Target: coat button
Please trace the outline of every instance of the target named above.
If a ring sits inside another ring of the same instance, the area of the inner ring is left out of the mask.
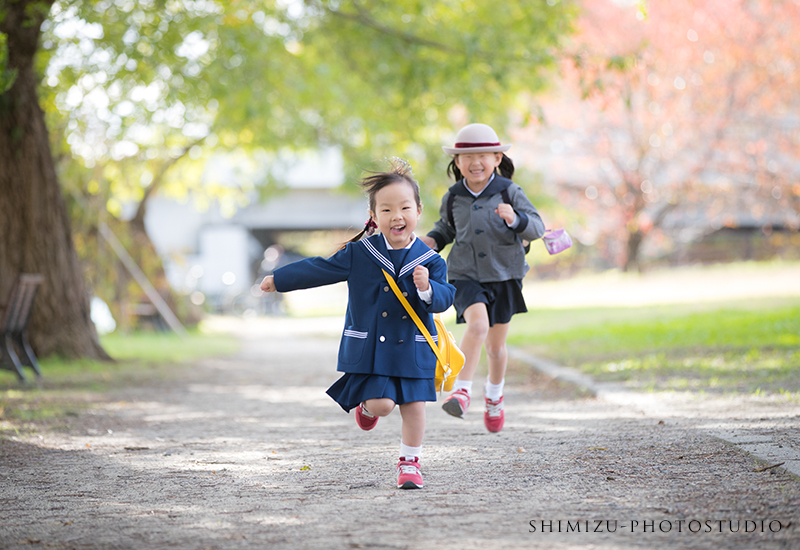
[[[384,286],[383,290],[385,291],[383,292],[388,292],[389,290],[389,286]]]
[[[408,295],[408,293],[406,292],[404,292],[402,293],[404,297],[407,297]]]
[[[475,210],[479,210],[481,207],[478,205],[473,205],[472,209]]]
[[[478,254],[478,257],[482,258],[486,257],[486,254],[482,252]]]
[[[475,234],[480,234],[484,231],[481,229],[476,229],[475,232]]]
[[[398,340],[398,344],[403,344],[403,340]]]
[[[380,336],[379,340],[381,341],[379,342],[384,342],[385,340],[385,336]]]
[[[408,316],[407,315],[403,315],[402,318],[404,320],[408,319]]]
[[[388,313],[386,312],[382,312],[382,317],[384,317],[384,318],[388,316]]]

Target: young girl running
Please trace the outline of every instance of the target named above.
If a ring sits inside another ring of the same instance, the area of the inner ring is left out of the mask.
[[[445,153],[454,156],[447,170],[457,182],[444,194],[440,211],[441,218],[427,236],[419,238],[439,252],[450,243],[454,243],[447,260],[449,281],[456,287],[455,306],[458,322],[468,324],[461,346],[467,360],[454,385],[454,390],[442,406],[447,413],[462,419],[470,404],[473,378],[480,358],[481,349],[484,344],[488,358],[488,375],[484,388],[484,424],[490,432],[502,431],[505,417],[503,397],[504,379],[507,363],[506,337],[512,315],[527,311],[522,292],[522,280],[528,269],[523,241],[531,241],[541,237],[545,232],[544,222],[521,188],[510,180],[514,172],[513,162],[504,154],[512,145],[501,143],[495,131],[485,124],[470,124],[457,132],[455,147],[442,147]]]
[[[406,163],[396,160],[391,171],[370,175],[361,182],[369,197],[369,219],[364,229],[330,258],[309,258],[278,269],[262,281],[261,290],[284,292],[347,281],[349,297],[344,329],[340,345],[337,369],[345,374],[326,391],[347,412],[354,408],[356,423],[363,430],[373,430],[380,417],[387,416],[398,404],[402,419],[400,457],[397,469],[399,489],[423,488],[420,466],[421,447],[425,428],[425,401],[436,401],[434,382],[436,356],[388,284],[382,270],[392,275],[405,296],[431,333],[436,334],[432,313],[443,312],[453,304],[455,288],[446,281],[446,265],[443,259],[413,234],[421,213],[419,188]],[[370,236],[377,227],[379,235]]]

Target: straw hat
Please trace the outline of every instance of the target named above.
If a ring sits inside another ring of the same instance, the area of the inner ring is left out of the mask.
[[[454,147],[442,147],[443,151],[449,155],[468,153],[495,152],[504,152],[511,148],[511,144],[501,144],[496,132],[490,126],[479,123],[473,123],[462,128],[456,135]]]

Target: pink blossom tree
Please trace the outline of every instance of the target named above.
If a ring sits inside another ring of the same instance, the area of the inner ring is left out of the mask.
[[[596,243],[607,260],[627,270],[639,268],[641,249],[647,240],[654,247],[671,236],[663,231],[669,216],[706,219],[706,228],[736,226],[743,216],[761,224],[766,234],[776,222],[796,232],[800,224],[800,65],[800,39],[800,0],[682,0],[633,4],[609,0],[586,0],[574,42],[562,65],[562,77],[550,95],[538,99],[541,116],[523,129],[518,138],[534,157],[547,159],[535,165],[556,186],[561,200],[581,210],[588,221],[578,234],[585,242]],[[550,150],[540,152],[544,141]]]

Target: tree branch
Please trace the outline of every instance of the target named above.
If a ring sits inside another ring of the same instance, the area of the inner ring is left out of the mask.
[[[396,38],[408,44],[426,46],[453,55],[464,55],[464,50],[453,47],[441,42],[421,37],[415,34],[402,32],[382,24],[372,17],[367,10],[360,6],[355,6],[356,13],[349,13],[335,9],[318,1],[317,7],[333,16],[357,23],[386,35]],[[556,58],[557,54],[549,55],[537,54],[524,58],[520,56],[511,55],[505,51],[504,56],[509,62],[534,63],[540,64],[549,58]],[[482,59],[492,60],[497,58],[497,53],[476,50],[469,54]]]
[[[167,171],[186,155],[195,146],[203,142],[207,138],[203,137],[185,146],[180,154],[171,158],[166,162],[160,166],[158,173],[154,175],[154,179],[146,189],[137,209],[136,213],[130,221],[131,226],[135,232],[146,233],[144,222],[149,199],[159,190],[164,181]]]

